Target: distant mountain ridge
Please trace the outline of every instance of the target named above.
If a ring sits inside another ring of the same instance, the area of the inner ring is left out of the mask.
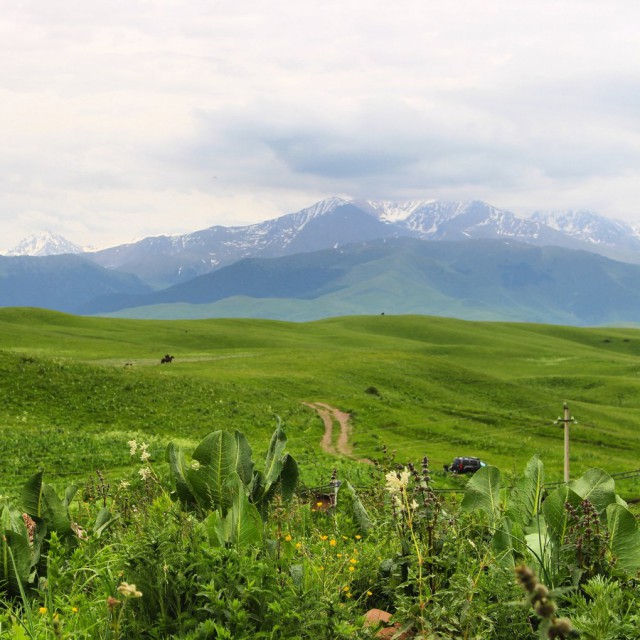
[[[640,246],[640,235],[634,227],[586,211],[538,212],[526,219],[483,202],[353,200],[334,197],[279,218],[241,227],[216,226],[184,235],[149,237],[135,243],[74,255],[78,248],[52,233],[24,244],[20,251],[66,253],[52,256],[0,256],[0,306],[33,306],[83,314],[110,314],[163,318],[236,316],[299,320],[358,313],[421,313],[473,319],[500,319],[584,325],[609,322],[637,323],[639,318]]]
[[[480,239],[468,241],[423,241],[413,238],[391,238],[309,253],[267,259],[249,258],[161,291],[143,295],[115,295],[95,300],[81,309],[83,313],[141,318],[249,317],[304,321],[330,316],[387,313],[440,315],[472,320],[504,320],[579,325],[596,325],[608,323],[634,323],[640,316],[640,265],[621,263],[589,252],[553,247],[538,247],[511,240]]]
[[[256,224],[238,227],[215,226],[185,235],[150,237],[137,242],[86,254],[89,258],[104,267],[131,272],[158,289],[182,282],[249,257],[277,257],[320,250],[357,242],[365,242],[379,238],[410,237],[426,240],[513,239],[539,246],[556,246],[588,250],[619,260],[640,263],[640,236],[635,228],[620,222],[610,220],[592,212],[558,212],[538,213],[527,219],[480,201],[450,202],[433,200],[395,201],[353,200],[333,197],[296,212]]]
[[[537,212],[529,217],[522,217],[480,201],[456,202],[433,200],[392,201],[388,200],[361,200],[332,197],[294,213],[251,225],[231,227],[215,226],[183,235],[147,237],[139,241],[96,251],[83,251],[87,258],[106,268],[132,273],[155,288],[161,289],[212,271],[247,257],[277,257],[313,251],[381,238],[410,237],[426,240],[504,239],[509,238],[539,246],[556,246],[587,250],[619,260],[640,263],[640,231],[636,227],[606,218],[590,211],[563,211]],[[63,253],[82,253],[82,249],[58,235],[48,232],[32,236],[19,244],[8,255],[57,255]]]

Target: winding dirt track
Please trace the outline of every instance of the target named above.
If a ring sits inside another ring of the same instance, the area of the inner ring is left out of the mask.
[[[315,403],[302,403],[315,410],[321,418],[324,424],[324,432],[320,444],[321,449],[327,453],[334,455],[343,455],[351,458],[353,449],[350,441],[352,433],[352,426],[350,422],[350,414],[324,403],[317,402]],[[341,428],[334,447],[334,439],[333,432],[334,422]],[[371,460],[367,458],[362,458],[357,461],[373,465]]]
[[[350,415],[326,404],[317,402],[318,403],[303,403],[317,412],[323,421],[325,429],[320,443],[321,449],[329,454],[350,456],[352,453],[352,447],[349,441],[352,429],[349,421]],[[340,431],[335,446],[333,442],[333,426],[335,421],[339,425]]]

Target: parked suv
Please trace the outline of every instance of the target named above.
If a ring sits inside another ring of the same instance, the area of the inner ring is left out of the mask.
[[[451,465],[444,465],[444,470],[452,473],[461,474],[472,474],[479,470],[482,467],[486,466],[486,463],[475,457],[455,457]]]

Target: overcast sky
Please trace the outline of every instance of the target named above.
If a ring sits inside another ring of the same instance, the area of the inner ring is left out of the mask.
[[[185,233],[215,225],[242,225],[293,212],[331,195],[378,199],[481,199],[518,214],[547,209],[591,209],[610,217],[640,223],[640,2],[636,0],[324,0],[99,0],[3,0],[0,5],[0,249],[9,249],[25,236],[48,228],[77,243],[105,247],[150,235]]]

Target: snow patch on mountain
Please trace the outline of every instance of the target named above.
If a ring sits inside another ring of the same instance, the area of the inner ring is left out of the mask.
[[[638,237],[632,228],[628,225],[622,222],[606,218],[588,210],[568,210],[564,211],[535,212],[530,218],[571,237],[593,245],[616,246],[629,237]]]
[[[83,248],[71,242],[62,236],[48,230],[43,232],[33,234],[25,238],[17,244],[14,248],[7,252],[7,256],[46,256],[66,254],[78,254],[84,252]]]
[[[351,203],[364,210],[374,214],[383,222],[393,223],[406,220],[410,216],[416,211],[425,206],[432,204],[436,200],[385,201],[367,200],[361,201],[355,200]]]

